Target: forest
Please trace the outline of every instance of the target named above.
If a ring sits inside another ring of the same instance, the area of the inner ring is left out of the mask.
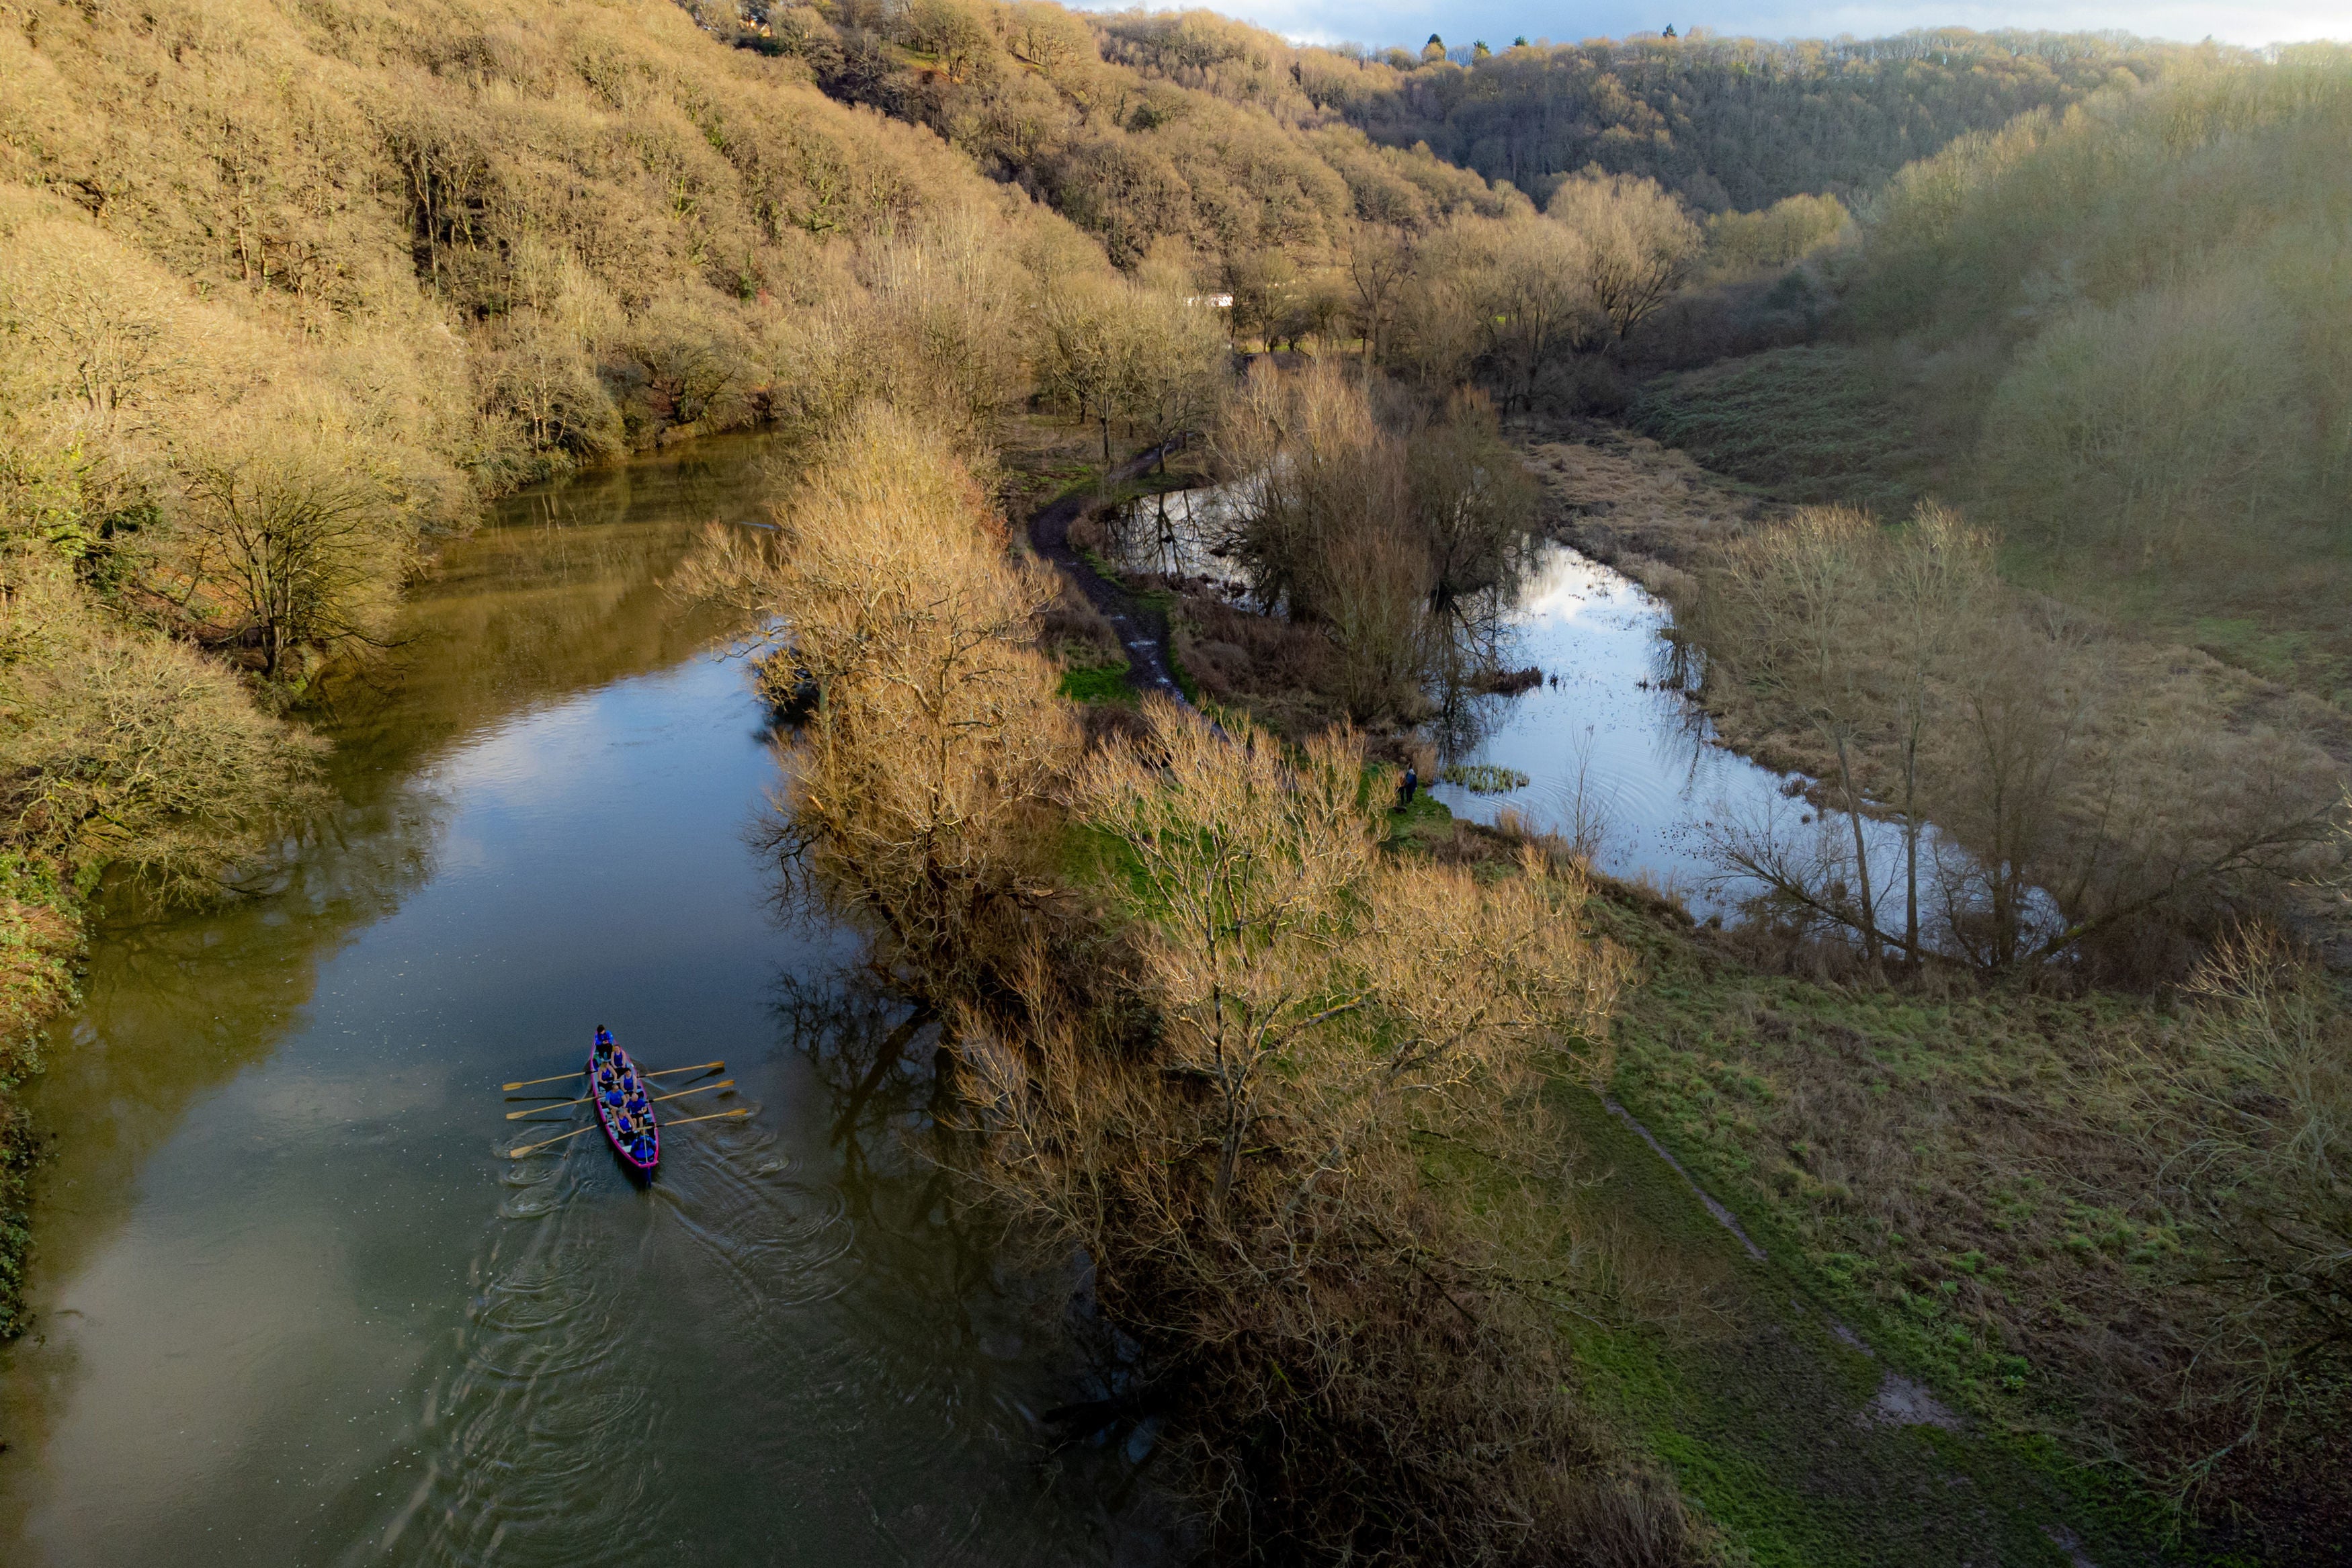
[[[1081,13],[1042,0],[211,0],[182,8],[27,3],[0,38],[0,1333],[16,1333],[37,1134],[16,1102],[101,908],[231,898],[320,818],[320,687],[383,654],[404,591],[499,495],[637,452],[755,426],[779,436],[772,529],[714,531],[673,588],[755,623],[790,759],[762,852],[871,937],[871,965],[940,1030],[938,1161],[964,1203],[1084,1250],[1113,1322],[1142,1345],[1204,1541],[1235,1560],[1641,1563],[1762,1562],[1795,1540],[1748,1451],[1658,1416],[1693,1379],[1755,1404],[1738,1348],[1787,1340],[1786,1299],[1815,1303],[1970,1423],[1967,1461],[2024,1541],[2063,1515],[2110,1561],[2343,1561],[2352,1521],[2342,1446],[2352,1419],[2352,52],[1945,30],[1832,43],[1685,38],[1309,47],[1204,11]],[[1727,824],[1711,852],[1761,893],[1731,929],[1598,872],[1576,833],[1386,808],[1468,697],[1526,689],[1501,628],[1548,541],[1613,564],[1670,605],[1692,698],[1729,745],[1788,773],[1804,821]],[[1246,597],[1137,577],[1187,701],[1140,695],[1118,633],[1022,534],[1023,511],[1068,491],[1087,569],[1153,496],[1213,483],[1234,497],[1217,544]],[[1699,1182],[1738,1207],[1780,1271],[1742,1275],[1673,1229]],[[1620,1167],[1618,1116],[1679,1164],[1654,1188]]]

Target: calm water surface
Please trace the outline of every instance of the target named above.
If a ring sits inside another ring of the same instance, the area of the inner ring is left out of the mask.
[[[929,1045],[899,1053],[907,1009],[845,979],[858,945],[823,924],[778,924],[761,863],[742,837],[775,775],[740,665],[703,652],[717,628],[667,601],[657,586],[704,521],[750,517],[758,443],[743,439],[517,497],[421,587],[387,665],[334,695],[340,811],[260,895],[198,916],[118,915],[99,933],[82,1009],[55,1028],[34,1109],[58,1142],[37,1195],[34,1330],[0,1367],[0,1561],[10,1564],[1095,1563],[1162,1558],[1147,1492],[1120,1442],[1061,1450],[1039,1412],[1099,1392],[1070,1309],[1075,1275],[1008,1261],[960,1224],[898,1134],[921,1124]],[[756,1113],[675,1131],[655,1184],[633,1186],[594,1134],[520,1159],[500,1082],[567,1071],[600,1020],[651,1066],[725,1059],[740,1093],[678,1102]]]
[[[1469,698],[1452,724],[1436,725],[1445,761],[1491,765],[1526,776],[1525,785],[1488,793],[1433,781],[1430,791],[1461,817],[1489,822],[1509,810],[1531,826],[1588,844],[1600,869],[1621,877],[1643,879],[1702,914],[1734,915],[1763,887],[1727,872],[1718,846],[1734,832],[1752,841],[1766,836],[1845,880],[1855,874],[1850,823],[1841,813],[1823,818],[1801,795],[1808,780],[1778,773],[1722,745],[1675,669],[1672,609],[1624,575],[1559,543],[1543,543],[1506,622],[1503,664],[1543,670],[1546,683],[1521,695]],[[1216,553],[1231,518],[1235,486],[1218,486],[1144,498],[1106,519],[1107,554],[1122,569],[1194,580],[1243,604],[1253,604],[1235,562]],[[1902,832],[1893,821],[1865,821],[1864,839],[1872,882],[1884,897],[1903,860]],[[1923,862],[1969,862],[1932,828],[1923,839]]]
[[[1528,785],[1495,794],[1439,783],[1431,790],[1459,815],[1490,822],[1501,810],[1516,810],[1534,827],[1597,840],[1596,864],[1615,875],[1645,877],[1707,909],[1723,903],[1709,835],[1720,825],[1737,821],[1811,816],[1811,808],[1786,796],[1789,779],[1717,743],[1712,727],[1669,673],[1671,610],[1628,578],[1564,546],[1544,544],[1512,614],[1507,664],[1544,670],[1547,683],[1516,696],[1475,699],[1469,742],[1453,760],[1499,766],[1528,775]]]
[[[1822,815],[1801,794],[1809,779],[1775,771],[1723,745],[1704,712],[1685,693],[1667,605],[1625,576],[1563,545],[1544,543],[1510,616],[1505,664],[1543,670],[1545,684],[1514,696],[1474,698],[1465,741],[1453,760],[1496,765],[1527,776],[1527,785],[1492,794],[1439,782],[1432,791],[1459,815],[1487,822],[1511,809],[1532,826],[1590,842],[1600,869],[1673,892],[1697,913],[1733,915],[1764,890],[1759,883],[1728,873],[1719,848],[1729,837],[1778,841],[1793,862],[1826,868],[1818,881],[1854,878],[1851,821],[1841,811]],[[1930,824],[1921,837],[1923,929],[1930,945],[1949,946],[1949,914],[1975,907],[1974,860]],[[1864,850],[1885,918],[1898,928],[1903,838],[1896,821],[1864,818]],[[2043,929],[2060,917],[2055,904],[2038,891],[2030,895],[2029,929]],[[1955,890],[1948,904],[1938,891],[1938,866]]]

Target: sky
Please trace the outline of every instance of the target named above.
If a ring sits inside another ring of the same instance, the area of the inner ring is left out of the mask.
[[[1958,26],[1984,30],[2008,27],[2063,31],[2118,29],[2147,37],[2193,41],[2209,37],[2226,43],[2252,46],[2327,37],[2352,39],[2352,0],[2148,0],[2139,5],[2104,0],[1946,0],[1925,4],[1898,0],[1832,0],[1810,5],[1783,0],[1708,0],[1703,9],[1685,9],[1697,0],[1595,0],[1566,5],[1549,0],[1140,0],[1148,10],[1192,4],[1243,18],[1294,39],[1325,43],[1353,41],[1377,47],[1407,43],[1416,48],[1434,31],[1450,46],[1483,40],[1498,48],[1517,36],[1559,42],[1697,25],[1726,36],[1825,37],[1881,36],[1925,26]],[[1125,8],[1126,0],[1114,0],[1101,9]]]

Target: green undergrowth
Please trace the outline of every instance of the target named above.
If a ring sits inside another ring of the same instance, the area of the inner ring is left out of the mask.
[[[1712,1267],[1709,1321],[1667,1333],[1570,1323],[1591,1396],[1613,1422],[1670,1463],[1682,1485],[1735,1542],[1741,1561],[1791,1564],[2069,1562],[2059,1539],[2078,1538],[2099,1563],[2154,1562],[2162,1519],[2152,1502],[2125,1495],[2035,1435],[2028,1400],[1986,1396],[2024,1364],[1990,1343],[1944,1280],[1985,1275],[1987,1259],[1938,1249],[1948,1235],[1859,1237],[1822,1216],[1840,1210],[1779,1176],[1757,1103],[1775,1089],[1769,1061],[1700,1030],[1699,1018],[1759,987],[1794,1005],[1780,981],[1727,965],[1706,976],[1681,957],[1699,938],[1637,896],[1610,889],[1595,904],[1596,923],[1640,953],[1643,971],[1622,1006],[1612,1092],[1708,1192],[1726,1204],[1767,1257],[1759,1263],[1706,1209],[1685,1181],[1584,1088],[1560,1085],[1561,1103],[1589,1158],[1609,1173],[1589,1199],[1617,1230],[1696,1274]],[[1873,1404],[1890,1376],[1923,1385],[1955,1420],[1951,1427],[1889,1421]]]
[[[1180,660],[1173,647],[1171,638],[1169,645],[1163,648],[1163,655],[1171,677],[1186,700],[1196,707],[1203,707],[1206,700],[1202,688]]]
[[[2112,994],[2066,998],[1964,987],[1943,998],[1767,973],[1712,948],[1712,937],[1627,912],[1612,919],[1612,934],[1638,950],[1643,972],[1620,1009],[1613,1092],[1770,1255],[1772,1270],[1870,1344],[1884,1365],[1927,1385],[2007,1458],[2033,1497],[2065,1502],[2064,1525],[2145,1555],[2173,1522],[2160,1500],[2137,1490],[2120,1469],[2090,1469],[2048,1436],[2076,1429],[2093,1384],[2129,1385],[2129,1372],[2091,1360],[2115,1322],[2152,1323],[2178,1307],[2194,1269],[2193,1244],[2152,1198],[2158,1154],[2132,1124],[2112,1075],[2130,1042],[2161,1037],[2170,1022],[2154,1003]]]
[[[1123,661],[1115,664],[1067,669],[1061,675],[1058,693],[1064,699],[1082,704],[1108,703],[1132,706],[1139,702],[1139,695],[1130,681],[1129,664]]]
[[[1388,842],[1395,852],[1425,851],[1454,834],[1454,816],[1449,808],[1425,792],[1417,792],[1410,805],[1402,810],[1391,809],[1387,816]]]
[[[1841,1336],[1842,1317],[1824,1305],[1802,1270],[1785,1269],[1771,1247],[1759,1264],[1702,1207],[1683,1180],[1584,1088],[1560,1085],[1561,1107],[1599,1177],[1589,1190],[1590,1218],[1639,1238],[1654,1270],[1675,1264],[1704,1287],[1712,1313],[1698,1322],[1655,1330],[1567,1320],[1585,1396],[1601,1418],[1666,1462],[1687,1494],[1726,1535],[1731,1561],[1797,1568],[1977,1562],[2066,1563],[2053,1528],[2088,1542],[2101,1563],[2142,1562],[2100,1510],[2037,1455],[1983,1427],[1897,1426],[1877,1416],[1873,1404],[1888,1376],[1906,1371],[1876,1344]]]
[[[1174,617],[1177,602],[1176,596],[1166,588],[1155,588],[1133,594],[1138,602],[1157,611],[1170,633],[1163,639],[1162,655],[1172,679],[1186,700],[1197,708],[1204,705],[1202,689],[1179,659],[1174,644]]]

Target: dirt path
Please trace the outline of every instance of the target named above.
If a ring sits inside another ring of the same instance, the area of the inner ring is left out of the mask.
[[[1090,602],[1111,622],[1129,658],[1129,680],[1138,692],[1157,691],[1183,705],[1190,706],[1174,679],[1167,651],[1170,631],[1165,609],[1140,598],[1098,573],[1069,542],[1069,528],[1093,507],[1098,491],[1134,479],[1152,465],[1169,447],[1146,450],[1112,469],[1101,487],[1076,486],[1033,513],[1026,526],[1032,548],[1076,583]]]

